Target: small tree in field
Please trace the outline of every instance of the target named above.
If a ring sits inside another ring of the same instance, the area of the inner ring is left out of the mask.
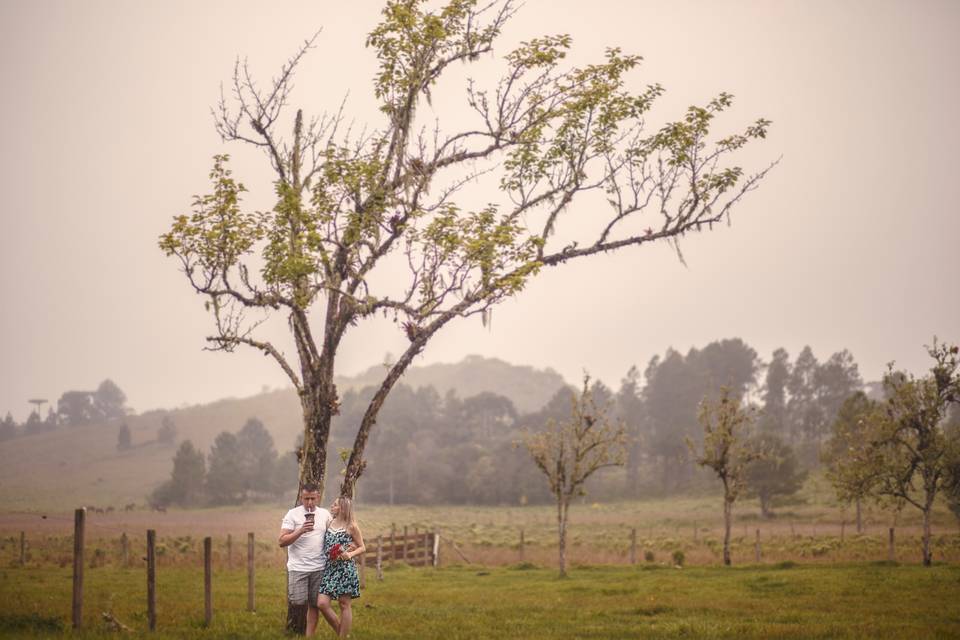
[[[944,488],[945,497],[947,501],[947,506],[957,519],[957,524],[960,525],[960,403],[954,403],[948,412],[945,428],[946,435],[951,444],[949,457],[947,461],[947,481]]]
[[[573,497],[584,494],[583,485],[589,477],[601,468],[612,466],[623,466],[626,456],[626,439],[624,425],[610,421],[607,416],[607,407],[597,406],[589,384],[589,377],[585,375],[582,392],[571,396],[571,417],[563,421],[549,420],[544,430],[526,435],[524,443],[537,467],[546,475],[557,504],[559,567],[560,577],[566,577],[566,534],[570,502]]]
[[[793,495],[802,488],[807,473],[801,470],[796,456],[792,448],[775,435],[764,432],[750,441],[749,446],[752,450],[765,452],[763,457],[752,461],[745,469],[748,497],[755,496],[759,499],[762,517],[773,518],[772,503],[775,497]]]
[[[123,423],[118,431],[117,448],[120,451],[125,451],[131,448],[132,444],[131,432],[127,424]]]
[[[887,401],[877,413],[877,428],[873,445],[879,458],[877,481],[874,491],[877,496],[905,502],[921,510],[923,523],[922,552],[924,566],[932,564],[931,540],[931,516],[936,495],[950,484],[951,479],[950,464],[957,456],[958,441],[947,434],[945,422],[951,404],[960,401],[960,349],[955,345],[940,344],[935,338],[928,352],[934,362],[929,374],[920,378],[894,371],[891,367],[884,380]]]
[[[698,419],[704,430],[703,450],[698,452],[696,445],[689,438],[686,443],[694,455],[696,464],[712,469],[723,484],[724,494],[723,510],[724,527],[723,563],[727,566],[731,565],[730,544],[733,505],[746,485],[746,469],[751,462],[761,457],[757,451],[746,444],[749,430],[754,420],[752,412],[741,407],[740,400],[732,396],[729,388],[723,387],[719,399],[715,401],[705,398],[701,403]]]
[[[857,533],[862,533],[862,502],[871,496],[877,482],[880,460],[876,447],[872,445],[878,403],[868,398],[861,390],[852,395],[842,404],[832,427],[832,436],[823,450],[823,461],[827,467],[827,476],[841,501],[854,504]]]
[[[161,425],[157,431],[157,442],[164,444],[174,444],[177,433],[177,428],[175,422],[169,415],[164,415],[161,421]]]

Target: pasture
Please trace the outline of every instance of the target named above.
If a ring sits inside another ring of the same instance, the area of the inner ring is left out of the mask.
[[[895,515],[875,508],[865,511],[866,532],[856,535],[849,513],[814,499],[781,508],[777,520],[761,521],[749,501],[740,506],[733,531],[733,568],[720,567],[719,499],[708,496],[615,503],[578,503],[573,507],[570,535],[571,578],[557,580],[554,512],[548,505],[517,507],[434,507],[362,505],[361,522],[371,551],[378,533],[440,530],[440,569],[414,568],[385,554],[383,582],[367,569],[367,589],[356,607],[356,638],[472,638],[517,637],[584,638],[659,637],[960,637],[960,548],[955,519],[938,510],[934,531],[934,568],[919,567],[919,523],[909,510],[896,515],[895,562],[888,562],[888,532]],[[145,530],[157,530],[158,637],[283,637],[284,554],[274,543],[285,504],[219,509],[90,513],[86,519],[84,637],[102,637],[106,630],[101,614],[108,611],[138,634],[146,629]],[[70,630],[73,514],[51,511],[0,514],[0,637],[55,636]],[[203,629],[202,538],[213,536],[213,628]],[[256,536],[256,613],[246,612],[246,532]],[[121,564],[120,536],[125,533],[130,541],[128,565]],[[19,531],[25,531],[24,566],[19,565]],[[762,561],[755,560],[756,530],[760,530]],[[683,553],[684,568],[673,567],[676,553]],[[635,563],[631,563],[631,536],[636,535]],[[227,535],[233,540],[228,558]]]
[[[558,580],[554,571],[523,564],[502,567],[454,566],[439,569],[387,568],[382,583],[373,578],[355,605],[355,638],[674,638],[862,638],[895,637],[927,638],[960,636],[960,567],[940,565],[928,568],[880,563],[795,565],[788,563],[763,566],[670,568],[659,565],[621,566],[574,566],[569,579]],[[157,638],[283,638],[283,570],[257,571],[257,612],[245,612],[246,574],[242,571],[217,571],[213,583],[214,619],[209,629],[203,627],[202,570],[183,566],[158,569]],[[48,566],[20,568],[3,567],[0,571],[0,635],[7,637],[57,637],[70,626],[70,569]],[[139,635],[146,633],[145,584],[140,569],[105,568],[88,571],[83,632],[70,637],[105,637],[101,612],[109,612]]]
[[[795,504],[779,506],[775,520],[760,519],[755,501],[744,500],[736,506],[732,546],[734,565],[756,562],[756,537],[759,530],[762,562],[834,563],[889,560],[889,527],[897,528],[893,560],[904,564],[920,561],[920,515],[914,508],[895,513],[873,507],[864,508],[864,533],[856,534],[852,513],[829,501],[828,487],[812,478]],[[572,505],[568,555],[572,562],[609,565],[629,564],[633,535],[639,564],[649,551],[655,564],[667,562],[675,551],[683,551],[687,565],[718,565],[722,541],[721,498],[714,496],[681,496],[640,501],[594,503],[588,500]],[[398,529],[441,532],[441,564],[464,563],[492,566],[529,562],[546,567],[556,564],[556,514],[550,505],[495,507],[467,506],[363,505],[362,498],[357,511],[370,547],[378,533],[387,536],[393,525]],[[117,562],[120,535],[127,533],[134,549],[143,549],[146,529],[157,530],[160,564],[197,566],[203,536],[213,536],[216,561],[224,555],[228,533],[239,547],[249,531],[254,533],[258,542],[258,562],[282,568],[285,555],[274,543],[287,503],[193,510],[172,509],[164,513],[142,510],[87,514],[87,555],[101,548],[106,565]],[[19,532],[25,531],[30,563],[68,565],[74,516],[66,504],[60,511],[10,511],[0,514],[0,566],[7,566],[19,554]],[[960,538],[957,520],[941,504],[933,520],[934,560],[960,564]]]

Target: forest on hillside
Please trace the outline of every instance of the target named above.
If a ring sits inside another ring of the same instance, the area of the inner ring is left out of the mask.
[[[853,357],[846,349],[820,360],[808,346],[792,359],[784,349],[777,349],[766,362],[743,339],[724,339],[681,353],[672,349],[651,359],[642,371],[634,366],[615,387],[596,380],[589,387],[597,404],[626,428],[627,454],[624,466],[597,474],[586,486],[593,499],[637,498],[711,488],[715,480],[694,465],[687,442],[703,438],[696,414],[703,398],[715,397],[723,387],[758,412],[752,435],[776,449],[779,462],[775,469],[754,472],[753,494],[766,491],[772,501],[798,490],[807,470],[820,467],[824,449],[843,403],[857,392],[879,395],[878,385],[864,385]],[[488,391],[462,398],[453,388],[442,394],[432,386],[412,387],[401,383],[388,398],[366,452],[367,467],[357,488],[360,498],[377,503],[458,504],[521,504],[551,501],[548,486],[521,443],[523,433],[569,417],[575,387],[562,385],[538,411],[520,412],[509,397]],[[296,443],[273,443],[266,427],[253,417],[235,433],[223,431],[207,454],[183,442],[170,481],[155,497],[161,501],[185,504],[234,503],[280,495],[296,490]],[[342,452],[346,452],[375,387],[344,392],[330,441],[328,487],[336,486],[343,466]],[[224,491],[219,485],[234,478],[234,491]],[[169,493],[179,481],[181,488]]]

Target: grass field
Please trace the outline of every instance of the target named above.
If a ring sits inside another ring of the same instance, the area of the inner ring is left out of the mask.
[[[851,514],[828,501],[828,489],[810,481],[796,503],[778,508],[778,516],[770,521],[759,518],[755,500],[736,505],[732,550],[734,564],[754,563],[756,534],[759,530],[764,563],[789,561],[827,563],[887,560],[888,554],[888,528],[896,526],[895,560],[906,564],[920,560],[919,511],[910,508],[898,514],[868,506],[864,512],[865,532],[857,536]],[[632,532],[636,531],[638,559],[650,551],[656,564],[666,562],[675,550],[683,551],[688,565],[716,565],[720,560],[722,533],[720,496],[679,496],[651,500],[599,503],[579,501],[572,507],[568,539],[571,562],[618,565],[628,562]],[[548,505],[497,507],[467,506],[401,506],[369,505],[358,503],[360,523],[371,547],[378,534],[388,535],[390,527],[441,531],[441,560],[499,566],[525,561],[552,567],[556,561],[556,525],[554,508]],[[228,533],[239,547],[253,531],[262,547],[257,556],[270,566],[282,567],[283,553],[274,545],[281,515],[290,505],[281,503],[217,509],[115,512],[108,514],[87,513],[88,556],[101,548],[105,564],[115,564],[122,532],[132,540],[132,549],[142,554],[146,529],[155,529],[165,552],[158,559],[165,565],[196,565],[203,536],[213,536],[215,555],[223,557]],[[26,532],[28,563],[69,566],[74,515],[62,507],[60,511],[0,511],[0,566],[7,566],[19,556],[19,531]],[[960,533],[956,519],[940,504],[933,520],[933,549],[935,561],[960,563]],[[522,529],[525,543],[522,553],[519,542]]]
[[[355,607],[355,638],[676,638],[960,638],[960,566],[927,567],[873,563],[832,565],[786,565],[692,568],[574,566],[569,579],[559,580],[553,570],[521,565],[493,568],[458,566],[439,569],[398,568],[386,571],[382,583],[372,578]],[[283,570],[257,571],[257,613],[246,613],[246,575],[240,571],[216,572],[214,578],[214,617],[211,629],[203,628],[202,572],[196,567],[174,567],[158,570],[158,638],[283,638]],[[70,629],[71,578],[70,568],[0,568],[0,635],[7,637],[52,637]],[[109,637],[100,615],[108,610],[138,635],[146,631],[144,571],[106,568],[87,571],[83,631],[70,637]]]
[[[960,539],[954,518],[940,508],[934,526],[934,568],[921,568],[917,515],[907,510],[897,515],[871,507],[865,514],[866,532],[856,536],[848,513],[812,495],[781,509],[775,521],[758,520],[754,504],[739,506],[733,533],[733,568],[720,567],[719,499],[705,496],[613,503],[577,503],[571,512],[570,545],[571,578],[556,579],[555,514],[549,505],[517,507],[361,506],[361,523],[371,548],[377,534],[402,529],[441,530],[441,568],[418,569],[385,561],[385,580],[379,583],[368,570],[368,587],[356,608],[356,638],[429,638],[818,637],[960,637]],[[108,611],[139,634],[146,629],[144,535],[147,528],[158,531],[158,637],[233,638],[282,638],[284,553],[275,546],[280,517],[287,504],[236,508],[88,514],[86,540],[85,638],[109,636],[99,616]],[[72,514],[62,510],[0,513],[0,637],[56,636],[70,629]],[[214,538],[214,628],[203,629],[202,537]],[[246,575],[241,569],[247,531],[255,532],[257,543],[257,613],[246,613]],[[887,564],[887,529],[897,520],[896,563]],[[130,537],[130,566],[120,567],[120,533]],[[27,532],[26,567],[19,566],[19,531]],[[631,530],[637,531],[637,565],[629,564],[629,542]],[[759,528],[762,542],[762,564],[755,564],[753,544]],[[227,568],[226,535],[233,535],[233,570]],[[671,559],[676,550],[685,553],[685,568],[676,570]],[[521,528],[527,544],[518,546]]]

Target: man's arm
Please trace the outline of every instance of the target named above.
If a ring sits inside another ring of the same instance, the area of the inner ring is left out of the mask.
[[[313,529],[312,525],[309,521],[297,529],[289,530],[291,529],[281,529],[280,535],[278,541],[281,548],[288,546],[294,542],[305,533]]]

